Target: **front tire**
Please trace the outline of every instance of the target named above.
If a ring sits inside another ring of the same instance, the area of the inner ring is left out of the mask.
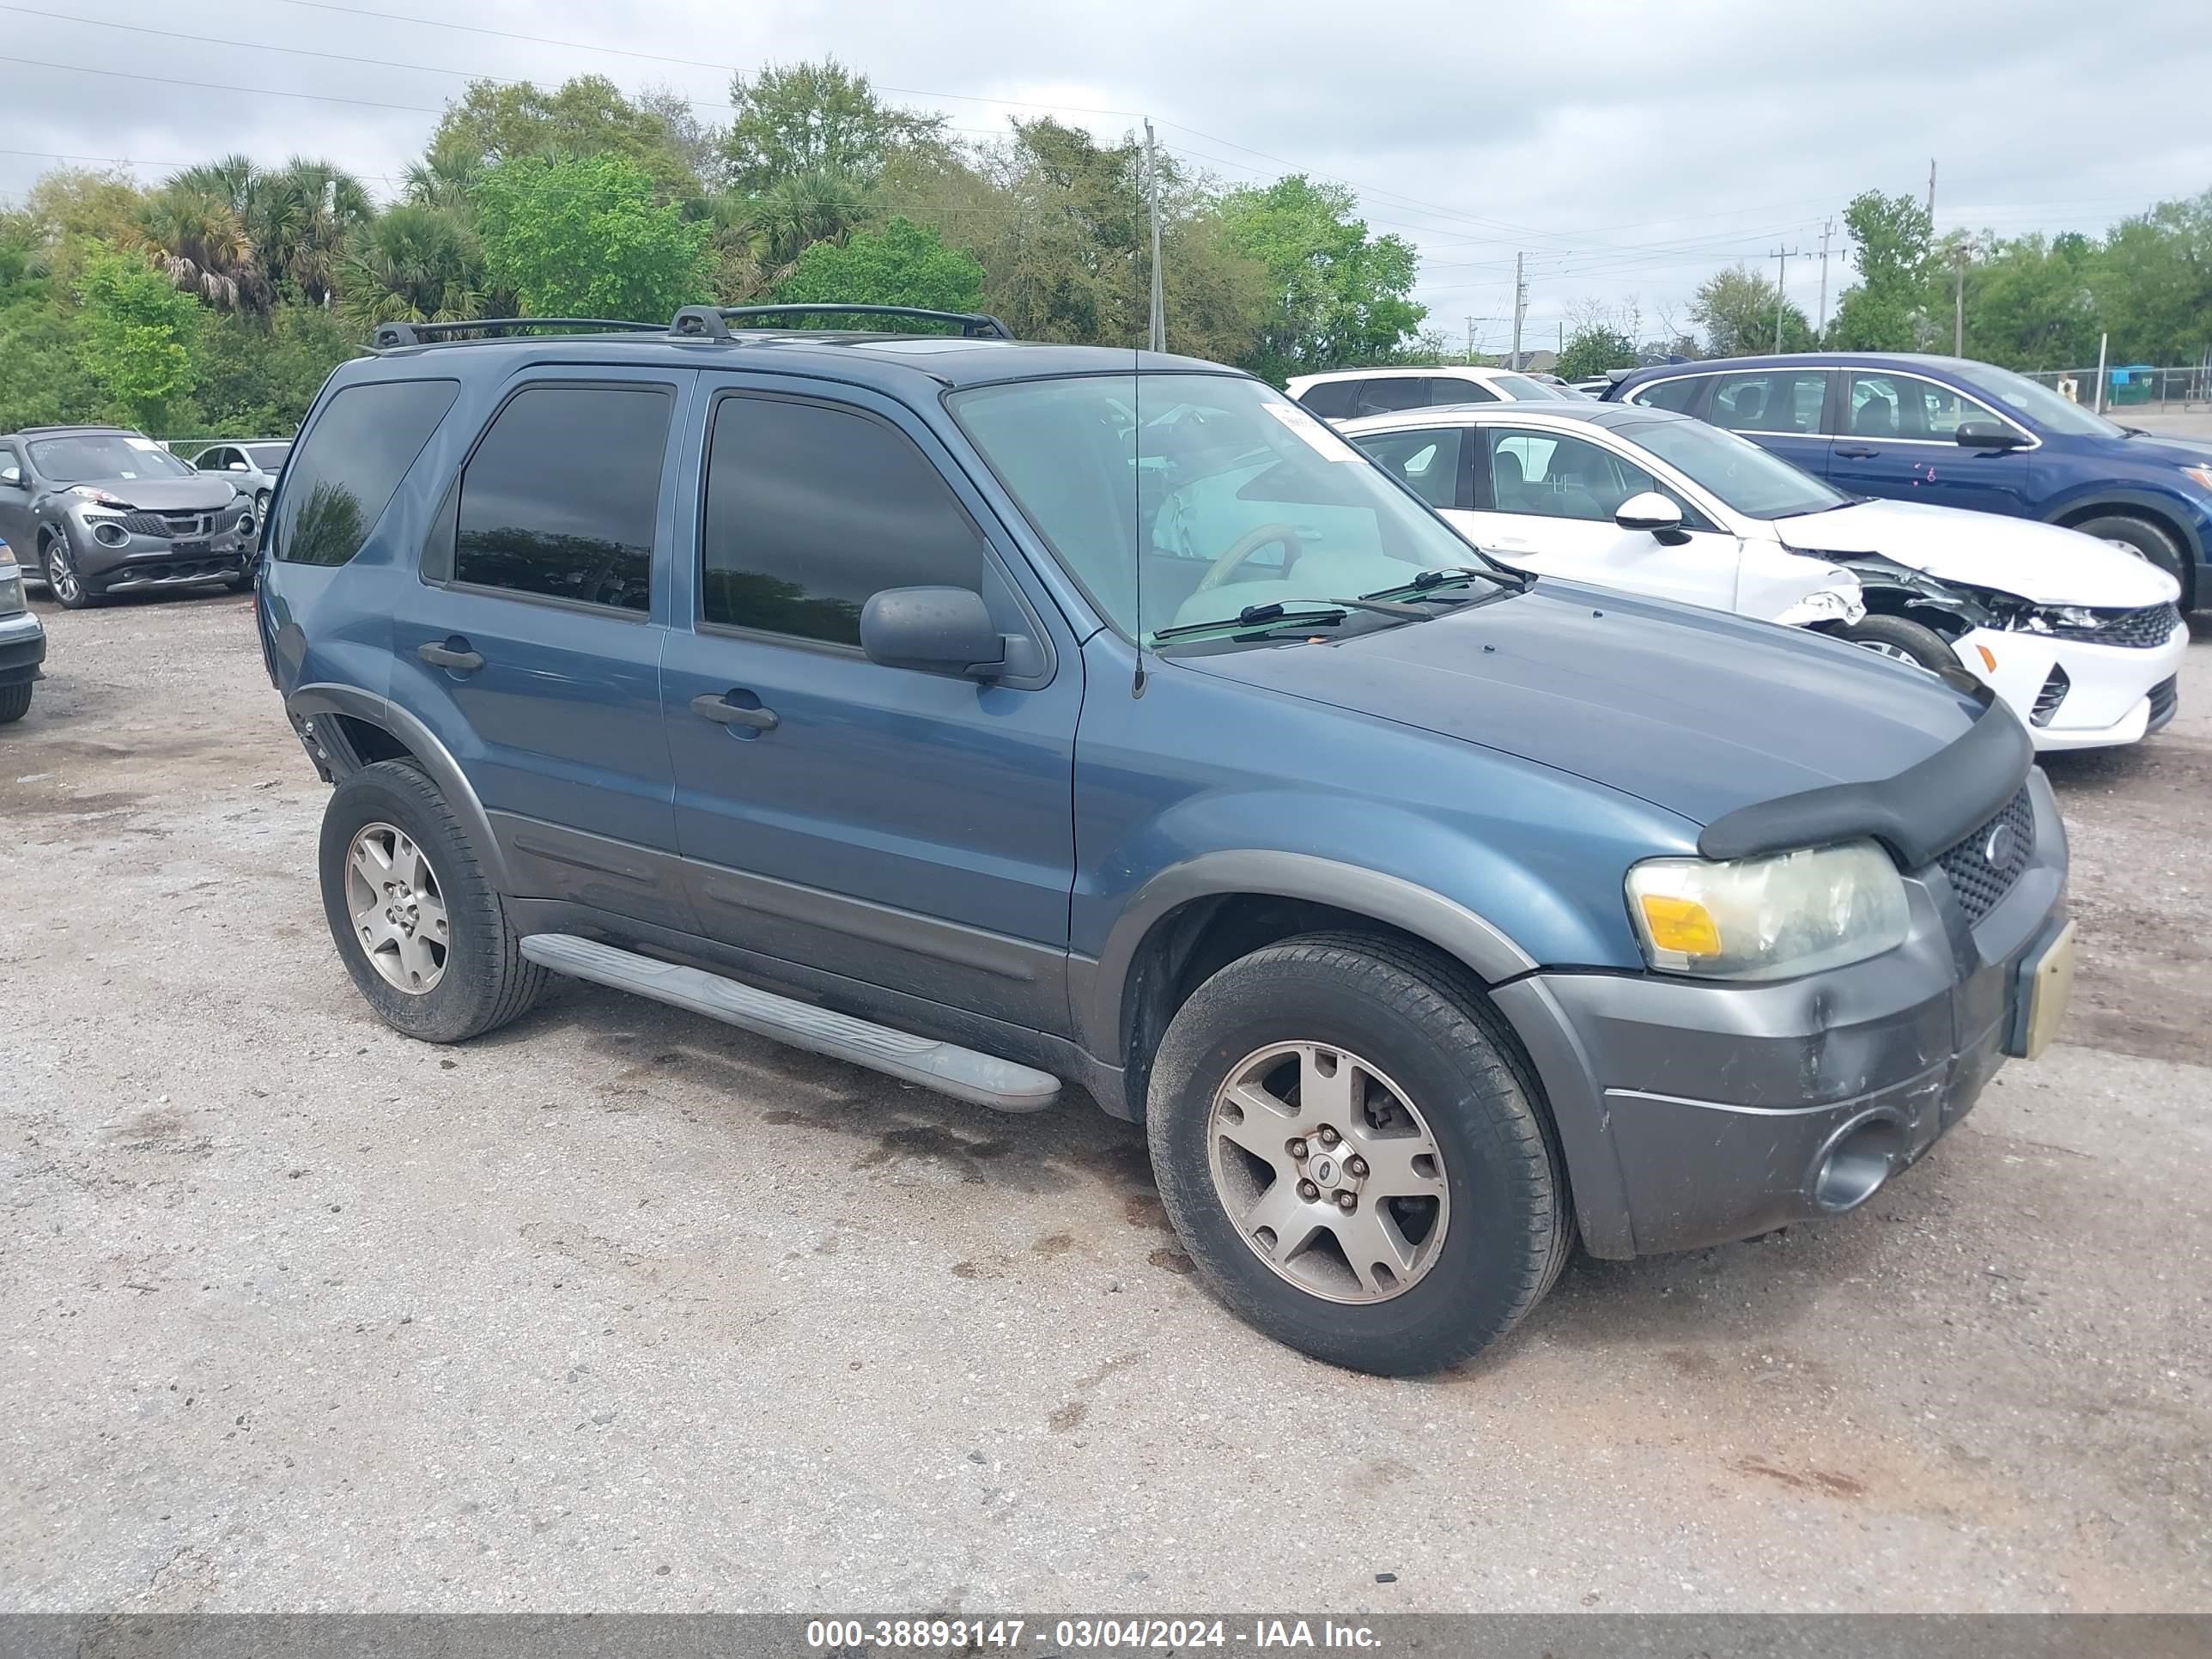
[[[1960,666],[1960,659],[1950,644],[1931,629],[1901,617],[1871,615],[1841,632],[1841,637],[1851,643],[1935,673],[1945,668]]]
[[[2119,544],[2172,576],[2182,586],[2185,608],[2191,602],[2190,577],[2179,546],[2166,530],[2145,520],[2127,514],[2112,514],[2086,520],[2071,526],[2081,532]]]
[[[1198,988],[1173,1018],[1153,1061],[1146,1114],[1152,1161],[1164,1205],[1186,1249],[1218,1296],[1263,1334],[1332,1364],[1384,1375],[1424,1374],[1461,1362],[1506,1334],[1550,1288],[1566,1257],[1573,1228],[1565,1176],[1534,1082],[1509,1033],[1464,973],[1413,948],[1357,934],[1314,934],[1263,949],[1227,965]]]
[[[324,814],[319,864],[326,918],[341,958],[362,996],[388,1024],[410,1036],[440,1044],[464,1041],[507,1024],[529,1009],[546,984],[546,969],[521,957],[516,934],[466,833],[436,787],[416,767],[404,762],[381,762],[354,771],[338,782]]]
[[[51,596],[65,610],[82,610],[94,605],[97,599],[77,568],[65,532],[56,531],[50,535],[41,552],[40,563]]]
[[[27,682],[13,686],[0,687],[0,725],[12,723],[23,718],[31,705],[33,690],[33,683]]]

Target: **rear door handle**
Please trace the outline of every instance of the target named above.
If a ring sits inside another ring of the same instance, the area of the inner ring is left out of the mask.
[[[1874,459],[1879,454],[1879,451],[1870,447],[1848,447],[1838,446],[1833,452],[1838,458],[1854,459]]]
[[[720,695],[705,694],[694,698],[690,705],[694,713],[706,719],[727,726],[743,726],[763,732],[775,729],[781,722],[774,711],[760,706],[744,707],[728,700],[732,694]]]
[[[453,645],[431,641],[417,646],[416,655],[428,664],[462,672],[472,672],[483,668],[485,660],[481,654],[467,647],[467,642],[456,635]]]

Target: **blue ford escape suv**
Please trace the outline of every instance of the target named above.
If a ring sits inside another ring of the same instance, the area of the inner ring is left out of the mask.
[[[1736,431],[1850,494],[1975,509],[2056,523],[2124,544],[2181,581],[2184,609],[2212,605],[2212,444],[2127,428],[2010,370],[1964,359],[1901,354],[1811,354],[1737,358],[1654,367],[1621,375],[1604,393],[1605,398],[1674,410]]]
[[[455,1042],[515,1018],[555,973],[646,995],[1003,1110],[1043,1108],[1066,1083],[1146,1127],[1162,1197],[1185,1246],[1222,1299],[1265,1332],[1337,1364],[1398,1374],[1449,1364],[1508,1332],[1553,1284],[1575,1237],[1608,1258],[1706,1245],[1855,1206],[1958,1122],[2000,1060],[2046,1042],[2071,981],[2063,830],[2021,726],[1981,690],[1793,631],[1514,573],[1485,561],[1413,496],[1296,404],[1246,374],[1175,356],[1012,342],[993,319],[927,313],[957,335],[807,331],[769,314],[687,309],[670,325],[392,325],[324,387],[277,490],[256,615],[270,675],[331,795],[320,842],[320,884],[336,946],[363,998],[399,1031]]]

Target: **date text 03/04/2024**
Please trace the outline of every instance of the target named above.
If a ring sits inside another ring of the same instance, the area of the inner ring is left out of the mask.
[[[860,1619],[812,1620],[806,1626],[806,1645],[816,1651],[878,1650],[1031,1651],[1041,1647],[1070,1652],[1167,1650],[1242,1646],[1261,1650],[1332,1649],[1360,1650],[1376,1645],[1375,1633],[1365,1626],[1299,1619],[1255,1619],[1240,1623],[1222,1619],[1088,1619],[942,1618],[903,1620]]]

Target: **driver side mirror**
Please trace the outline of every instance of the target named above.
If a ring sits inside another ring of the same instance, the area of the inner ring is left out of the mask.
[[[2009,451],[2021,446],[2025,441],[2016,430],[1995,422],[1967,422],[1960,424],[1954,431],[1955,442],[1962,447],[1996,451]]]
[[[20,466],[14,464],[0,466],[0,487],[20,489],[25,487]]]
[[[1650,533],[1664,545],[1677,545],[1689,539],[1683,527],[1682,508],[1672,498],[1656,491],[1645,491],[1631,497],[1616,510],[1613,522],[1625,531]]]
[[[235,472],[244,472],[249,470],[246,463],[241,460],[234,460],[228,464],[228,470]]]
[[[1024,671],[1009,661],[1010,647],[1026,647],[1028,640],[1001,635],[981,595],[971,590],[948,586],[915,586],[878,591],[863,606],[860,625],[862,647],[869,659],[881,665],[987,682]]]

